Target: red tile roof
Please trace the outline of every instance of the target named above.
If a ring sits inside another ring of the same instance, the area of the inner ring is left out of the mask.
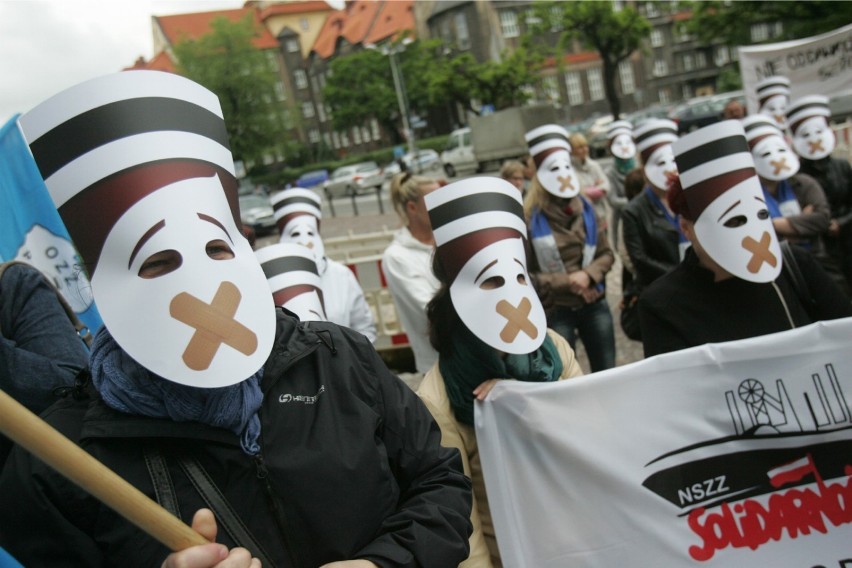
[[[376,0],[356,0],[346,7],[347,16],[344,22],[341,34],[350,44],[356,44],[361,43],[365,39],[371,28],[377,14],[384,3]]]
[[[372,27],[364,41],[366,43],[377,43],[397,35],[403,31],[410,31],[413,37],[415,29],[413,9],[413,0],[397,0],[395,1],[385,1]]]
[[[600,60],[600,56],[598,52],[594,51],[589,51],[585,52],[564,54],[562,58],[562,62],[567,65],[586,63]],[[544,67],[551,67],[555,66],[555,58],[549,56],[544,63]]]
[[[171,45],[187,39],[194,40],[212,32],[211,22],[218,17],[224,17],[233,22],[239,21],[251,13],[253,17],[258,34],[253,41],[254,46],[260,49],[278,48],[278,42],[261,22],[259,11],[251,7],[238,9],[164,16],[153,16]]]
[[[335,52],[337,41],[341,35],[342,28],[346,19],[346,15],[345,11],[338,11],[329,15],[325,21],[322,27],[311,50],[324,59],[331,57]]]
[[[297,2],[293,1],[280,4],[276,4],[270,5],[260,11],[260,19],[264,21],[269,17],[277,15],[286,15],[330,11],[333,9],[328,3],[323,0],[307,0],[302,2]]]
[[[176,72],[176,68],[173,61],[165,51],[162,51],[152,59],[146,62],[143,57],[139,57],[133,66],[123,69],[124,71],[133,70],[151,70],[171,72]]]

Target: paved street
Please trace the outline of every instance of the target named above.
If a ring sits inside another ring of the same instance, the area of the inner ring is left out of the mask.
[[[323,216],[321,230],[323,237],[327,239],[346,235],[352,233],[356,234],[380,231],[384,228],[395,229],[400,226],[400,222],[389,200],[389,187],[386,183],[380,195],[371,194],[355,197],[354,208],[351,198],[334,199],[334,217],[329,203],[323,198]],[[616,363],[620,366],[642,359],[643,355],[641,343],[628,339],[623,333],[618,323],[619,305],[621,298],[621,262],[616,254],[616,264],[607,277],[607,300],[612,310],[615,323],[616,343]],[[577,355],[584,372],[589,373],[588,360],[580,340],[577,349]],[[263,237],[258,240],[258,247],[278,241],[276,237]],[[439,169],[425,174],[434,177],[443,177]],[[483,175],[496,175],[495,171]],[[356,208],[359,214],[353,214]]]

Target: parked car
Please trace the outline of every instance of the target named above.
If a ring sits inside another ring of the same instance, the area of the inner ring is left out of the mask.
[[[422,150],[416,150],[414,154],[410,152],[403,155],[401,159],[405,164],[407,168],[415,173],[422,173],[441,166],[441,162],[439,154],[434,149],[426,149]],[[386,180],[390,180],[401,171],[398,160],[394,160],[385,166],[383,172]]]
[[[302,188],[312,188],[324,184],[329,178],[329,173],[326,169],[304,172],[296,181],[295,185]]]
[[[648,119],[663,119],[668,118],[673,108],[673,105],[664,103],[657,103],[636,111],[627,115],[626,119],[632,124],[635,129],[637,127]]]
[[[239,195],[240,214],[242,223],[252,227],[256,234],[260,235],[273,232],[276,228],[276,223],[274,217],[274,211],[270,203],[269,198],[261,194],[249,193]]]
[[[324,184],[324,189],[327,199],[361,194],[373,189],[380,190],[384,182],[384,176],[381,169],[375,161],[369,161],[340,167],[333,171],[330,177]]]
[[[730,100],[738,100],[745,103],[744,95],[742,91],[733,92],[694,98],[686,101],[674,107],[668,117],[678,124],[678,133],[682,135],[722,120],[723,109]]]
[[[474,152],[471,137],[471,129],[468,127],[464,127],[451,132],[448,138],[444,149],[440,156],[442,165],[447,176],[451,178],[455,177],[458,172],[464,170],[477,171],[478,165]]]

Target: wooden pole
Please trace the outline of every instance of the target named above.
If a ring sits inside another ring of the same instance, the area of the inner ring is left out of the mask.
[[[0,389],[0,431],[25,449],[30,452],[173,551],[179,551],[191,546],[208,543],[206,539],[64,436]]]

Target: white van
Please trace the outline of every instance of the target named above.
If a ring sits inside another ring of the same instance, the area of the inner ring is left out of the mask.
[[[476,171],[478,164],[473,149],[471,138],[471,130],[468,126],[451,132],[447,141],[445,149],[441,154],[441,159],[445,172],[448,177],[452,178],[462,171]]]

